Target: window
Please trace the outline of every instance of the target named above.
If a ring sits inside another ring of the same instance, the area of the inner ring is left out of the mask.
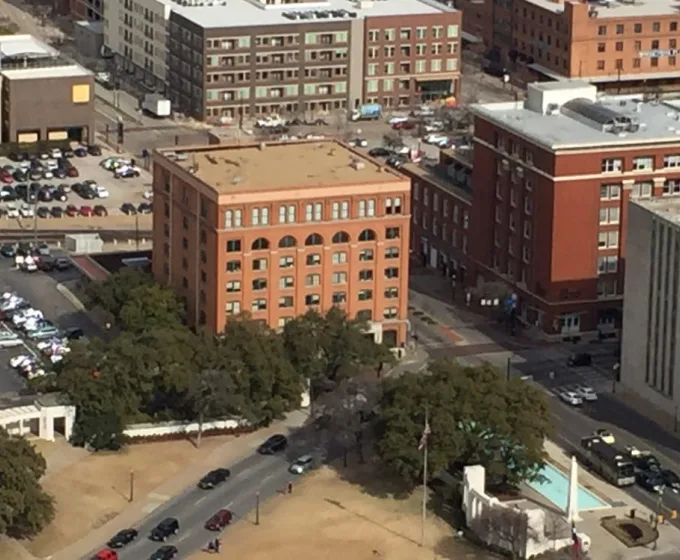
[[[307,255],[306,260],[306,266],[317,266],[321,264],[321,255],[317,253],[315,253]]]
[[[393,199],[391,198],[387,198],[385,204],[386,210],[386,214],[402,214],[401,203],[401,197],[397,197]]]
[[[347,219],[349,216],[349,202],[345,201],[341,202],[332,202],[332,220]]]
[[[287,323],[293,320],[293,317],[288,317],[280,317],[278,320],[278,327],[280,328],[284,328]]]
[[[347,302],[347,293],[345,292],[334,292],[332,295],[332,301],[334,305],[343,304]]]
[[[616,200],[620,199],[621,195],[621,184],[612,184],[608,185],[603,183],[600,188],[600,200]]]
[[[606,51],[606,44],[604,43],[598,43],[597,46],[597,52],[602,53]]]
[[[293,296],[281,296],[278,300],[278,307],[281,308],[292,308],[294,305],[294,300]]]
[[[360,290],[358,293],[358,300],[361,301],[369,301],[373,299],[373,291],[369,289],[364,289],[366,290]]]
[[[376,235],[374,231],[370,229],[366,229],[361,232],[358,239],[360,241],[372,241],[376,240]]]
[[[366,310],[362,310],[358,311],[356,315],[356,319],[359,321],[371,321],[372,319],[372,310],[368,309]]]
[[[307,222],[316,221],[322,221],[323,217],[323,207],[322,203],[316,203],[312,204],[306,204],[305,209],[305,219]]]
[[[279,258],[279,268],[284,269],[288,268],[292,268],[294,265],[294,257],[290,256],[284,256]]]
[[[242,227],[242,210],[227,210],[225,213],[225,229],[238,228]]]
[[[295,223],[296,217],[296,205],[283,205],[279,207],[279,224],[291,223]]]
[[[254,312],[263,311],[267,309],[267,300],[263,298],[253,300],[251,306],[251,312],[256,313]]]
[[[399,258],[399,248],[397,247],[389,247],[385,249],[385,258],[388,259],[392,259]]]
[[[664,168],[675,168],[680,167],[680,154],[675,154],[671,155],[664,155]]]
[[[269,208],[253,208],[251,211],[251,226],[268,225],[269,221]]]
[[[618,247],[619,239],[619,231],[609,231],[605,232],[598,232],[598,247],[601,249],[610,249]]]
[[[397,317],[397,308],[395,307],[388,307],[383,310],[383,318],[386,319],[393,319]]]
[[[375,199],[370,199],[368,200],[363,200],[359,201],[359,217],[363,218],[364,217],[371,217],[375,216]]]
[[[523,235],[525,239],[530,239],[531,237],[532,223],[529,221],[524,221],[523,226]]]
[[[623,167],[623,160],[618,158],[613,159],[602,159],[601,171],[604,173],[617,172],[621,172]]]
[[[374,259],[374,253],[372,249],[365,249],[359,252],[359,260],[363,262],[367,262],[375,260]]]
[[[241,250],[241,240],[228,240],[226,244],[226,251],[229,252],[240,252]]]
[[[305,305],[309,306],[314,305],[319,305],[320,303],[320,295],[316,294],[310,294],[305,296]]]
[[[389,267],[384,270],[386,280],[387,279],[395,279],[399,277],[399,269],[396,267]]]
[[[226,271],[232,273],[241,271],[241,261],[237,260],[231,260],[226,263]]]
[[[368,269],[364,269],[359,272],[359,281],[372,281],[373,279],[373,270]]]
[[[259,279],[254,279],[252,282],[252,287],[253,291],[257,291],[266,290],[267,288],[267,280],[263,278],[257,278]]]
[[[389,287],[384,289],[384,295],[385,299],[394,299],[398,298],[398,288],[394,287]]]
[[[639,157],[633,158],[633,170],[637,171],[652,170],[654,165],[654,157],[644,156],[646,157]]]
[[[338,264],[345,264],[347,261],[347,252],[342,251],[333,253],[332,262],[337,265]]]
[[[309,287],[314,286],[319,286],[321,283],[321,277],[319,274],[313,273],[315,274],[308,274],[306,277],[305,281],[305,285]]]
[[[615,224],[619,223],[620,208],[616,207],[610,207],[608,208],[601,208],[599,216],[599,224]]]
[[[264,250],[269,249],[270,245],[269,241],[265,238],[257,238],[252,244],[251,249],[254,250]]]
[[[613,273],[617,272],[618,266],[618,256],[614,255],[604,256],[598,257],[597,264],[598,270],[598,274]]]
[[[531,197],[530,196],[526,196],[524,200],[524,208],[525,214],[530,215],[532,214],[533,210],[533,201]]]
[[[386,239],[390,240],[399,239],[400,235],[400,228],[398,227],[387,227],[386,230]]]
[[[463,229],[467,229],[469,224],[469,215],[468,210],[463,210]]]
[[[344,231],[340,231],[335,234],[332,239],[332,243],[335,244],[343,244],[348,243],[350,242],[350,238],[348,234]]]
[[[598,26],[598,34],[599,36],[603,36],[606,35],[607,31],[607,27],[603,25],[602,26]]]
[[[680,194],[680,180],[666,180],[664,183],[662,193],[664,195],[675,195]]]
[[[343,272],[334,272],[332,275],[332,284],[337,285],[342,284],[346,284],[347,282],[347,273]]]
[[[267,266],[268,262],[267,259],[263,258],[257,258],[259,259],[254,259],[252,262],[252,270],[257,271],[263,271],[267,270]]]
[[[230,281],[226,283],[226,292],[229,293],[237,293],[241,291],[241,282],[239,281]]]
[[[294,277],[292,276],[284,276],[279,279],[279,288],[282,289],[286,289],[293,288],[294,286]]]
[[[306,246],[314,246],[323,245],[323,238],[318,234],[314,233],[309,235],[306,240],[305,243]]]
[[[646,182],[639,182],[633,184],[630,197],[634,198],[646,198],[651,197],[653,189],[653,183],[650,181]]]
[[[231,301],[233,302],[227,302],[226,305],[226,313],[229,315],[235,315],[240,313],[241,311],[241,306],[240,302],[236,301]]]
[[[292,248],[296,247],[297,243],[297,240],[293,236],[287,235],[289,236],[284,236],[279,242],[278,247],[281,248]]]

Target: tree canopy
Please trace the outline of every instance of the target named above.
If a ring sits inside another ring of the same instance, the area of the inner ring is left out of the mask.
[[[519,379],[506,380],[490,363],[477,367],[465,367],[451,360],[431,362],[426,372],[405,374],[397,378],[388,379],[383,383],[377,448],[382,460],[411,485],[419,484],[423,476],[423,453],[417,448],[424,429],[426,409],[431,432],[428,438],[428,473],[433,476],[445,469],[459,470],[465,465],[482,464],[486,469],[490,481],[514,484],[522,480],[535,479],[544,462],[543,441],[552,431],[552,421],[544,395],[535,387]]]
[[[46,461],[23,437],[11,437],[4,429],[0,428],[0,533],[16,537],[28,537],[39,533],[54,517],[54,507],[52,498],[43,491],[39,482],[46,469]]]

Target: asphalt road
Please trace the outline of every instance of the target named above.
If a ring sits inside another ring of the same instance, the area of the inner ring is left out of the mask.
[[[179,549],[179,558],[185,558],[198,550],[206,548],[209,541],[217,537],[223,538],[229,527],[221,534],[205,530],[204,523],[221,508],[229,509],[235,515],[232,523],[239,522],[255,523],[256,496],[258,492],[262,503],[277,492],[284,491],[291,480],[295,484],[296,476],[287,472],[291,462],[315,445],[316,435],[303,428],[290,438],[290,448],[284,453],[272,456],[260,456],[254,449],[253,454],[233,465],[223,465],[231,470],[231,476],[225,483],[213,490],[202,490],[193,485],[154,511],[136,528],[140,534],[137,541],[118,551],[120,560],[145,560],[164,544],[173,545]],[[166,543],[153,542],[148,537],[152,529],[166,517],[175,517],[180,523],[179,535],[168,538]],[[260,519],[262,530],[266,531],[267,517]],[[82,559],[89,560],[96,550]]]

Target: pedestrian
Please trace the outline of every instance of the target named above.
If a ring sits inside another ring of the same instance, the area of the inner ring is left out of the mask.
[[[288,482],[288,493],[291,494],[292,494],[293,488],[293,484],[292,482]]]
[[[555,372],[550,370],[549,375],[550,380],[554,380],[555,378]]]
[[[470,307],[471,303],[471,299],[472,295],[470,291],[467,291],[465,296],[466,302],[467,307]]]
[[[215,539],[215,550],[218,554],[220,551],[221,546],[221,542],[219,539]]]
[[[109,322],[107,322],[105,326],[105,327],[107,331],[111,329],[111,323]]]

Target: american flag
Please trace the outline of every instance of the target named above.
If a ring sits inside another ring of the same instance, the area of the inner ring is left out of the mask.
[[[427,441],[429,436],[431,433],[430,425],[428,420],[426,420],[424,429],[423,430],[420,440],[419,439],[418,451],[421,451],[427,445]]]

